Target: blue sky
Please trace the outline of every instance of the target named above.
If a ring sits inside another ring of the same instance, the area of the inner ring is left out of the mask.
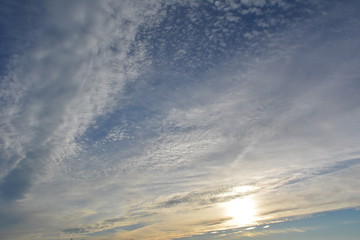
[[[201,1],[172,0],[120,1],[111,0],[17,1],[3,0],[0,7],[0,239],[93,239],[97,240],[128,239],[303,239],[354,239],[359,235],[360,131],[360,22],[358,1],[215,0]]]

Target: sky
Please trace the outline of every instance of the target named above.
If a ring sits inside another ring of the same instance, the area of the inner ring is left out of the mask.
[[[360,234],[360,17],[360,0],[145,0],[0,0],[0,238],[6,240],[81,240],[203,240],[265,239],[356,240]]]

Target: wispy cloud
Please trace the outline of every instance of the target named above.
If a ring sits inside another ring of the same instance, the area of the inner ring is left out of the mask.
[[[30,25],[25,27],[27,46],[14,48],[17,55],[10,53],[6,71],[1,72],[0,183],[0,222],[8,240],[34,233],[33,239],[86,236],[108,239],[169,239],[235,228],[225,210],[226,203],[234,199],[254,198],[259,221],[270,224],[272,220],[360,205],[357,184],[359,180],[359,101],[360,23],[357,4],[316,1],[291,2],[279,0],[251,0],[245,1],[170,2],[154,1],[141,2],[127,1],[69,1],[31,2],[20,21]],[[290,228],[285,230],[259,229],[240,232],[239,236],[250,237],[300,230]]]
[[[59,2],[44,3],[41,23],[35,26],[39,28],[39,34],[32,34],[31,47],[24,55],[17,58],[12,67],[12,72],[2,78],[2,96],[9,96],[2,106],[2,144],[4,158],[2,172],[3,178],[1,190],[3,198],[9,200],[22,198],[38,175],[51,172],[51,165],[79,150],[78,138],[93,124],[97,117],[111,111],[115,105],[117,97],[126,82],[130,80],[136,69],[132,73],[123,70],[129,68],[138,56],[131,58],[127,57],[126,52],[131,41],[134,36],[134,30],[141,19],[136,12],[140,10],[133,4],[128,3],[127,10],[133,14],[111,16],[111,12],[118,11],[120,6],[113,5],[109,2],[91,2],[77,1],[73,3],[67,2]],[[121,34],[121,30],[127,25],[127,21],[132,21],[134,26],[127,28],[127,35]],[[111,36],[109,39],[103,36]]]

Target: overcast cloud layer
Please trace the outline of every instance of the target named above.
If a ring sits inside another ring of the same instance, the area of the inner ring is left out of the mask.
[[[226,203],[234,199],[253,199],[257,209],[256,224],[269,224],[306,214],[360,206],[360,93],[360,3],[356,1],[321,1],[250,0],[234,1],[90,1],[8,1],[0,5],[0,239],[65,239],[86,237],[96,239],[172,239],[239,227],[225,211]]]

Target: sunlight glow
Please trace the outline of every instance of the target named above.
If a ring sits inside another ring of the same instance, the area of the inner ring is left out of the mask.
[[[225,204],[226,210],[226,214],[232,218],[231,222],[229,223],[234,224],[240,227],[243,226],[247,226],[255,223],[257,219],[256,216],[256,206],[254,201],[250,198],[239,198],[231,201]]]

